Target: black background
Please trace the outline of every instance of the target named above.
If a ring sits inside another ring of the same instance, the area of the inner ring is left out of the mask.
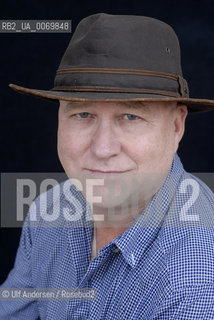
[[[0,36],[0,66],[1,130],[0,134],[1,144],[1,172],[59,172],[63,171],[57,156],[56,150],[57,104],[51,103],[16,93],[7,86],[10,82],[31,88],[48,89],[53,87],[53,81],[57,67],[70,39],[71,34],[2,34]],[[180,41],[182,59],[183,73],[189,84],[191,97],[214,99],[214,12],[213,1],[199,1],[193,0],[187,1],[124,0],[80,1],[13,1],[5,1],[0,8],[0,19],[65,19],[72,20],[73,31],[77,24],[83,17],[99,12],[104,12],[112,14],[130,14],[150,16],[164,21],[172,26],[176,32]],[[212,172],[214,161],[213,139],[214,135],[213,125],[214,121],[214,112],[188,116],[186,124],[186,132],[180,145],[179,154],[187,171],[194,172]],[[20,229],[1,229],[0,236],[0,283],[4,280],[13,265],[15,255],[19,240]]]

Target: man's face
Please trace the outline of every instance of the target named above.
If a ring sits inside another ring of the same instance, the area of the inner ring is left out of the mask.
[[[125,201],[131,201],[132,196],[138,193],[139,207],[144,207],[143,203],[152,196],[163,183],[171,166],[173,158],[183,133],[186,114],[186,107],[182,105],[177,107],[177,103],[155,102],[136,103],[110,102],[72,102],[60,101],[58,137],[58,152],[60,160],[69,178],[75,178],[80,180],[83,186],[83,194],[86,195],[86,188],[85,183],[86,179],[104,179],[104,186],[94,187],[94,195],[102,197],[102,202],[96,205],[103,207],[118,206]]]

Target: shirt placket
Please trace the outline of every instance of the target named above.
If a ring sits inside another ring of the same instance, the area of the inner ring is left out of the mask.
[[[101,250],[95,258],[89,263],[88,268],[85,274],[82,278],[78,285],[78,289],[83,289],[85,288],[92,289],[96,290],[97,288],[90,287],[93,286],[93,282],[90,281],[92,277],[105,262],[111,255],[112,254],[112,250],[111,246],[106,248]],[[90,310],[90,304],[92,303],[91,299],[82,299],[78,300],[72,300],[68,301],[67,306],[67,319],[77,320],[90,319],[96,318],[96,315],[89,314]],[[98,292],[97,294],[97,299],[98,297]]]

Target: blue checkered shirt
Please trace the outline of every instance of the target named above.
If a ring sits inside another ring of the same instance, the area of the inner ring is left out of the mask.
[[[204,319],[209,320],[214,318],[214,213],[214,196],[210,189],[199,179],[185,172],[177,155],[175,156],[172,167],[165,182],[139,217],[131,227],[111,242],[99,250],[97,257],[90,261],[93,224],[90,220],[86,221],[85,216],[87,206],[81,193],[73,185],[69,189],[70,202],[63,191],[63,183],[57,186],[60,194],[58,200],[53,203],[54,188],[38,198],[31,207],[24,225],[14,267],[1,288],[93,288],[97,290],[97,299],[66,299],[34,300],[20,299],[0,300],[0,320],[22,320],[97,319],[122,319],[126,320],[137,319],[155,320],[160,319]],[[43,218],[35,219],[45,213],[52,213],[55,207],[60,213],[56,221],[44,222]],[[64,219],[62,212],[72,216],[78,212],[79,219]]]

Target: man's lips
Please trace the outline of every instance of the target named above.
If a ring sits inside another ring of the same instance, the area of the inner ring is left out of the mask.
[[[99,176],[105,178],[105,177],[109,177],[118,176],[123,174],[131,170],[119,170],[121,171],[115,170],[103,170],[91,169],[85,168],[84,171],[86,171],[92,175],[95,176]]]

